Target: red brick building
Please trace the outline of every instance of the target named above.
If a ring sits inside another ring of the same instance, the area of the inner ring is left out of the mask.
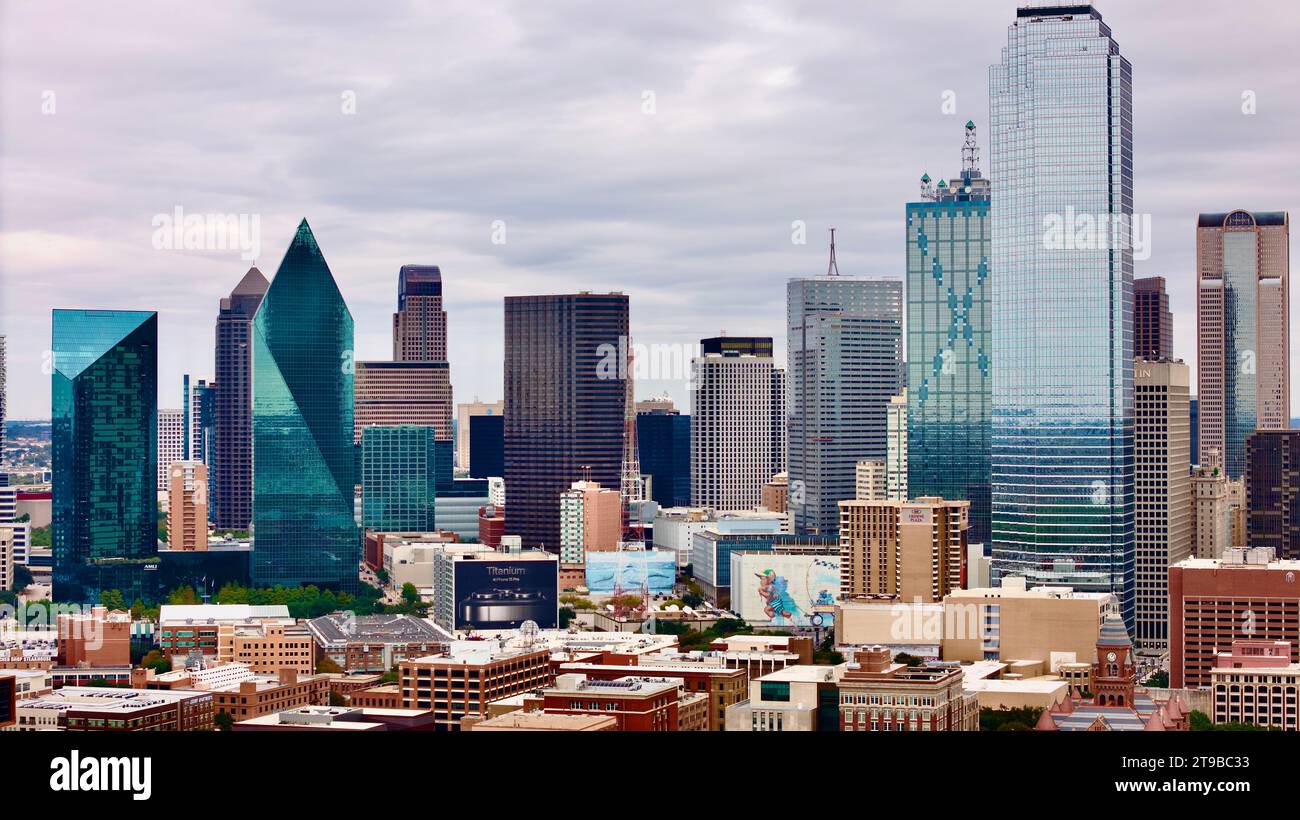
[[[1272,560],[1272,550],[1238,550],[1228,550],[1221,559],[1190,558],[1169,568],[1170,633],[1170,687],[1175,688],[1210,688],[1218,654],[1231,651],[1235,640],[1289,641],[1292,662],[1298,661],[1297,648],[1300,644],[1300,561]]]
[[[581,715],[602,715],[615,717],[619,731],[679,731],[679,679],[628,676],[611,680],[591,680],[581,674],[565,674],[558,677],[554,685],[541,692],[542,710],[548,714]]]
[[[551,684],[553,679],[549,664],[550,650],[509,649],[494,641],[457,641],[450,645],[448,653],[405,660],[399,664],[399,679],[403,709],[433,710],[438,731],[460,731],[461,719],[468,715],[486,716],[490,702],[540,689]]]

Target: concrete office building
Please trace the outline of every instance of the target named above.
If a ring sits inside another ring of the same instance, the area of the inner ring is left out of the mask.
[[[905,501],[909,499],[908,470],[908,392],[905,388],[902,393],[892,398],[887,411],[886,493],[888,500]]]
[[[1159,654],[1168,649],[1168,566],[1192,555],[1192,506],[1189,399],[1190,371],[1183,362],[1137,360],[1134,364],[1135,543],[1135,647],[1140,654]]]
[[[904,386],[902,322],[903,281],[839,275],[832,236],[831,261],[825,276],[792,279],[787,286],[789,414],[788,454],[794,533],[835,537],[839,523],[838,502],[855,496],[856,463],[864,459],[885,460],[887,452],[887,413],[890,401]]]
[[[157,463],[158,481],[157,489],[161,492],[168,492],[170,485],[171,473],[170,466],[186,459],[185,448],[185,415],[183,410],[159,408],[158,413],[158,428],[157,433],[158,459]]]
[[[776,434],[783,411],[772,400],[781,394],[776,382],[779,372],[771,355],[772,341],[769,337],[719,337],[701,340],[702,355],[692,360],[690,459],[692,505],[727,510],[753,509],[761,503],[761,487],[784,465]]]

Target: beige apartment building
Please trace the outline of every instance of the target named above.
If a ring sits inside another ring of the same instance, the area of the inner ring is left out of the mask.
[[[171,465],[169,476],[168,501],[168,545],[171,550],[192,551],[206,551],[208,547],[208,471],[206,465],[199,461],[180,461]]]
[[[862,460],[857,462],[855,473],[855,499],[861,501],[882,501],[888,498],[887,480],[886,476],[887,470],[886,462],[878,460]]]
[[[936,602],[963,585],[969,525],[969,501],[949,501],[935,497],[925,497],[912,501],[840,501],[841,596],[897,595],[904,601]]]

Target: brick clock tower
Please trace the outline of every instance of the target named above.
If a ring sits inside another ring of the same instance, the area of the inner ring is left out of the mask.
[[[1096,705],[1132,708],[1137,674],[1132,656],[1133,647],[1123,621],[1118,615],[1111,614],[1107,616],[1101,628],[1097,645],[1097,660],[1093,667],[1091,689]]]

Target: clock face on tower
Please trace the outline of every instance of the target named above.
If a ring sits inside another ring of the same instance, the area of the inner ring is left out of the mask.
[[[1113,662],[1116,660],[1117,656],[1114,651],[1107,652],[1106,658],[1108,662]]]

